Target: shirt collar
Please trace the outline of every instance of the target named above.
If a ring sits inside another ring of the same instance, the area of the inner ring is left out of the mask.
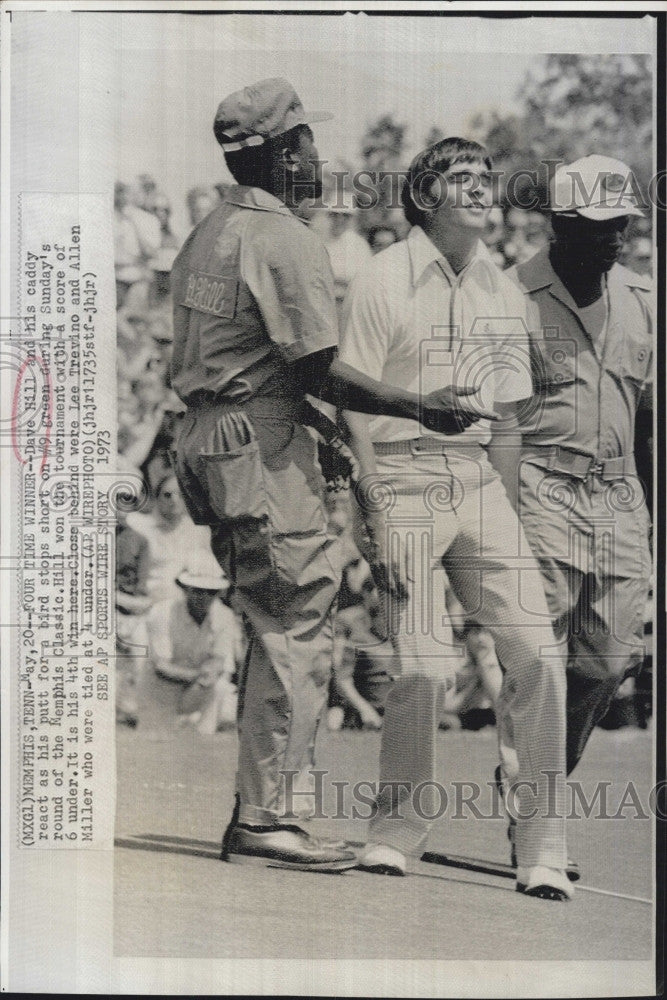
[[[407,239],[407,243],[411,267],[411,275],[413,286],[417,283],[427,268],[433,263],[438,261],[453,284],[457,277],[450,264],[420,226],[416,225],[410,230]],[[477,262],[492,263],[490,254],[484,243],[480,239],[475,249],[474,254],[467,267],[477,264]]]
[[[535,255],[517,266],[516,272],[521,284],[528,293],[551,285],[557,278],[549,259],[547,246],[538,251]]]
[[[531,258],[517,268],[517,274],[524,289],[529,293],[548,287],[551,294],[562,302],[573,312],[578,315],[578,309],[573,298],[553,268],[549,258],[549,248],[547,244]]]
[[[261,188],[239,185],[234,185],[226,194],[224,200],[227,203],[259,211],[272,212],[294,218],[298,218],[286,205],[273,195]]]
[[[609,282],[613,284],[619,283],[631,288],[637,288],[647,292],[651,292],[653,287],[652,282],[650,277],[646,275],[640,275],[619,264],[615,264],[610,270],[608,278]]]
[[[572,302],[571,296],[554,270],[549,258],[549,249],[548,245],[540,250],[531,258],[517,268],[517,274],[524,289],[530,293],[549,286],[555,296],[562,299],[568,303]],[[608,273],[608,281],[612,284],[618,284],[633,288],[639,288],[646,291],[650,291],[652,287],[650,279],[645,276],[638,275],[621,265],[614,264]]]

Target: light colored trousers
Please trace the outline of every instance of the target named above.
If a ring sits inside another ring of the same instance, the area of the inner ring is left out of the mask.
[[[213,552],[236,589],[237,602],[250,625],[251,637],[239,698],[240,739],[237,784],[240,801],[239,822],[275,826],[291,812],[305,812],[304,792],[313,785],[308,772],[314,765],[314,748],[317,729],[328,695],[333,649],[333,618],[341,574],[339,541],[329,533],[323,499],[324,483],[317,457],[317,445],[306,428],[294,419],[295,404],[275,399],[255,399],[243,407],[211,403],[188,409],[178,437],[177,472],[186,503],[195,523],[210,524]],[[298,772],[292,786],[286,783],[283,771]]]
[[[541,570],[547,601],[557,635],[567,643],[567,774],[571,773],[581,757],[593,728],[604,717],[622,681],[642,667],[645,651],[644,631],[650,582],[649,517],[641,484],[635,474],[607,482],[596,476],[583,480],[539,467],[532,458],[522,461],[520,469],[520,518]]]
[[[436,737],[446,688],[462,657],[459,649],[453,646],[444,600],[447,579],[466,612],[492,633],[504,672],[502,696],[518,762],[516,809],[520,816],[515,837],[520,866],[545,865],[563,869],[566,862],[565,823],[565,671],[562,647],[556,643],[537,565],[500,480],[481,447],[454,448],[445,444],[441,454],[377,455],[387,541],[399,561],[408,592],[407,603],[387,607],[388,629],[399,655],[401,673],[393,686],[385,707],[377,814],[371,819],[369,842],[387,844],[409,854],[421,853],[442,800],[436,782]],[[413,791],[423,785],[418,798]]]

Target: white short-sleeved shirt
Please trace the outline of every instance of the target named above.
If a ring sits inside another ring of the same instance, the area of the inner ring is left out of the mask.
[[[514,283],[501,272],[481,241],[471,262],[457,275],[420,226],[414,226],[405,241],[398,242],[375,256],[350,284],[343,309],[340,356],[343,361],[371,377],[422,395],[444,386],[475,387],[476,394],[467,398],[491,410],[495,403],[520,401],[533,395],[525,302]],[[414,420],[376,415],[369,422],[370,435],[374,442],[390,442],[416,438],[430,433]],[[490,440],[489,420],[481,420],[459,435],[447,436],[447,440],[470,440],[485,444]]]

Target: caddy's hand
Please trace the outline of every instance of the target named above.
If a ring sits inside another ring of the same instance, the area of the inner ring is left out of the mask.
[[[458,388],[449,386],[434,391],[423,398],[420,418],[422,424],[430,430],[445,434],[458,434],[480,419],[497,420],[497,415],[494,411],[483,408],[467,398],[478,392],[475,387]]]

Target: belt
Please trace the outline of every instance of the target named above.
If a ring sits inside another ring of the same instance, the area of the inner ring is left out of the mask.
[[[261,396],[255,396],[248,399],[235,400],[224,395],[202,391],[188,395],[186,402],[188,409],[192,410],[209,409],[214,408],[229,411],[245,411],[250,415],[283,418],[297,419],[302,400],[281,397]]]
[[[454,441],[450,442],[442,437],[429,436],[415,439],[410,439],[393,442],[373,442],[373,448],[377,455],[389,455],[446,454],[455,451],[472,449],[476,450],[482,447],[478,442],[466,442]]]
[[[568,475],[584,480],[592,476],[597,476],[604,480],[611,480],[620,478],[628,474],[634,474],[636,470],[634,456],[620,456],[599,460],[594,459],[589,456],[558,446],[546,448],[522,448],[522,457],[549,471],[553,471]]]

